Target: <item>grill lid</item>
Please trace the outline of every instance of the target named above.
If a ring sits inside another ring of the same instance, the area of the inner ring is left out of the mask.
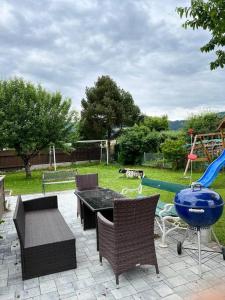
[[[204,188],[199,185],[197,186],[193,186],[193,187],[182,190],[176,194],[174,201],[176,206],[181,206],[195,208],[213,208],[224,205],[223,200],[219,194],[212,190],[207,188]]]

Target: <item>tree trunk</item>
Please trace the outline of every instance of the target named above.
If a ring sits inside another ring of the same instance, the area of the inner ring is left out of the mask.
[[[26,178],[31,178],[31,172],[29,159],[25,158],[22,160],[24,161],[24,165],[26,174]]]

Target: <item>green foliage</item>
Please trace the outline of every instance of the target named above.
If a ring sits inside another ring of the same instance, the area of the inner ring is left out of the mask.
[[[88,86],[86,89],[86,99],[82,99],[81,103],[82,107],[81,116],[80,130],[82,138],[89,139],[95,139],[106,138],[110,140],[112,133],[112,128],[117,127],[121,128],[124,126],[130,126],[134,125],[139,118],[140,112],[139,108],[135,105],[131,94],[118,87],[116,83],[108,76],[103,76],[98,78],[98,79],[94,86],[89,88]]]
[[[68,142],[68,138],[74,128],[74,124],[75,116],[74,112],[69,112],[71,103],[70,99],[63,100],[62,96],[59,92],[53,93],[48,92],[40,86],[36,86],[29,82],[26,82],[21,79],[16,78],[6,81],[0,81],[0,129],[1,133],[0,142],[1,147],[5,147],[14,148],[19,156],[23,159],[27,177],[31,176],[30,167],[30,160],[41,150],[45,148],[51,143],[55,144],[57,147],[65,143],[63,142]]]
[[[208,113],[204,113],[192,115],[190,118],[188,118],[185,124],[184,129],[185,133],[187,134],[188,129],[190,128],[194,129],[194,133],[198,134],[202,133],[206,133],[215,132],[221,120],[217,113],[209,112]]]
[[[134,164],[141,163],[144,152],[158,152],[161,141],[161,137],[159,132],[152,131],[147,127],[143,125],[136,125],[131,128],[125,130],[118,140],[119,146],[119,161],[124,164]]]
[[[162,131],[161,134],[161,138],[163,142],[167,139],[175,140],[184,138],[185,135],[183,131],[179,130],[180,131],[176,130],[177,131],[173,130],[168,130],[166,131]]]
[[[184,139],[180,139],[174,140],[168,139],[161,145],[161,149],[163,154],[166,160],[167,159],[173,161],[174,165],[174,168],[177,169],[181,166],[185,158],[185,154],[186,152],[184,147],[185,143]]]
[[[225,0],[191,0],[191,7],[180,7],[176,9],[181,18],[184,16],[189,19],[183,25],[185,29],[189,27],[194,30],[200,28],[204,30],[208,30],[211,34],[211,38],[208,43],[201,47],[201,52],[208,52],[215,51],[216,57],[215,61],[211,62],[210,66],[211,70],[215,69],[219,67],[223,68],[225,64],[225,53],[224,49],[225,43]]]
[[[159,131],[164,131],[169,129],[169,123],[167,115],[165,115],[161,117],[153,116],[145,116],[144,118],[143,125],[147,126],[152,132],[152,130]]]

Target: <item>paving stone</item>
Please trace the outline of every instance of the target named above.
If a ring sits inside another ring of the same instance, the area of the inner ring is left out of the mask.
[[[112,292],[113,296],[117,299],[120,299],[126,297],[131,296],[137,293],[137,292],[131,285],[127,285],[127,286],[112,290]]]
[[[76,291],[76,293],[78,300],[96,300],[96,296],[94,294],[90,289],[85,289],[87,290],[82,290]]]
[[[61,285],[57,285],[57,289],[60,296],[62,296],[68,294],[75,293],[75,290],[72,283],[68,283]]]
[[[161,298],[154,290],[150,289],[139,293],[135,295],[133,295],[133,298],[136,300],[157,300]]]
[[[171,295],[168,296],[163,298],[163,300],[181,300],[183,299],[179,296],[175,294]]]
[[[41,282],[40,285],[41,294],[43,294],[52,292],[57,291],[57,289],[56,284],[54,280],[46,280],[48,281]]]
[[[149,289],[149,285],[146,282],[146,281],[141,278],[136,278],[138,279],[134,279],[130,282],[137,292],[147,290]]]
[[[38,278],[34,278],[34,279],[25,280],[23,284],[24,284],[24,288],[25,290],[28,289],[34,288],[39,286],[39,282]]]
[[[60,298],[59,299],[59,294],[56,292],[49,292],[51,293],[46,293],[39,296],[33,298],[33,300],[59,300]]]
[[[173,287],[177,287],[177,286],[186,284],[188,282],[185,278],[180,275],[177,276],[169,278],[167,278],[167,280],[172,286]]]
[[[153,285],[152,286],[153,289],[162,297],[169,296],[167,295],[173,294],[173,290],[166,284],[163,282],[159,282],[161,283],[156,283]]]
[[[39,296],[40,294],[40,289],[38,287],[34,287],[36,288],[33,288],[21,291],[17,293],[16,294],[16,298],[25,299],[34,298],[32,297]]]
[[[169,266],[165,266],[161,268],[160,269],[160,273],[166,276],[167,277],[173,277],[178,275],[178,273]]]

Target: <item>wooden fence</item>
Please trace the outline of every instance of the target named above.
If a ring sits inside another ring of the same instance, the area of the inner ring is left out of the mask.
[[[70,153],[66,153],[61,150],[56,150],[56,162],[59,163],[70,162],[74,163],[76,162],[83,161],[100,160],[100,148],[96,147],[91,147],[93,148],[78,148],[72,152]],[[0,151],[0,170],[13,169],[21,168],[24,167],[23,162],[19,156],[17,156],[16,152],[13,150],[3,150],[5,151]],[[49,164],[49,153],[46,149],[46,151],[42,151],[36,156],[31,160],[31,165],[36,165]]]

